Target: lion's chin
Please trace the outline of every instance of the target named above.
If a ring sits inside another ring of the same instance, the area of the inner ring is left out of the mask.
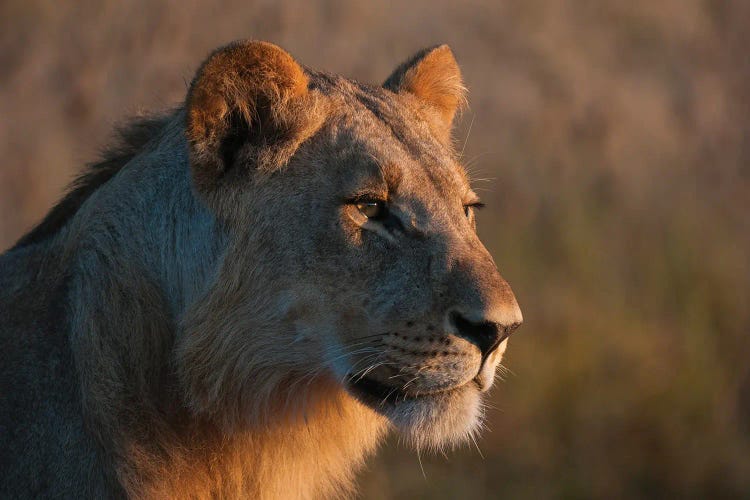
[[[418,449],[438,450],[464,443],[480,428],[482,417],[481,393],[474,381],[449,390],[416,396],[408,396],[392,392],[383,394],[381,388],[370,386],[367,381],[349,385],[348,390],[359,400],[377,412],[388,418],[408,444]]]

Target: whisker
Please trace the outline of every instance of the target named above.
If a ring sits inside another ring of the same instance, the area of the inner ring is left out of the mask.
[[[419,375],[418,374],[408,381],[402,386],[401,390],[404,391],[408,388],[409,385],[418,379]],[[404,394],[404,401],[406,398],[406,394]]]
[[[471,168],[476,165],[477,160],[491,153],[490,151],[485,151],[475,155],[471,158],[465,161],[464,164],[464,168]]]
[[[510,369],[506,366],[501,363],[499,364],[498,364],[496,369],[498,374],[499,373],[504,377],[508,375],[510,375],[516,377],[517,375]]]
[[[380,403],[379,406],[383,406],[388,399],[398,388],[396,387],[394,387],[383,399]]]
[[[349,348],[366,345],[377,345],[378,343],[381,339],[370,339],[372,340],[367,340],[359,342],[350,343],[346,344],[346,347]]]
[[[416,453],[417,453],[418,461],[423,477],[426,481],[427,478],[426,475],[422,462],[421,457],[420,448],[417,448]]]
[[[390,334],[390,332],[386,332],[384,333],[380,333],[369,335],[358,337],[356,337],[352,340],[361,340],[376,337],[383,337]]]
[[[472,117],[466,136],[465,140],[460,153],[459,154],[459,158],[463,157],[464,152],[473,127],[474,119],[475,121],[476,114],[473,114]]]
[[[326,348],[324,357],[326,361],[326,366],[321,366],[309,373],[306,378],[297,380],[291,388],[296,390],[295,386],[303,381],[308,388],[315,379],[319,377],[324,371],[330,369],[329,365],[340,359],[348,357],[353,355],[370,353],[371,357],[374,353],[371,352],[376,349],[372,347],[366,347],[353,350],[347,350],[345,347],[337,346],[332,349],[330,348]],[[329,358],[330,353],[339,353],[332,358]],[[375,354],[381,352],[376,350]]]
[[[368,347],[364,347],[348,352],[344,352],[337,356],[331,359],[325,359],[329,364],[344,358],[352,356],[358,354],[364,354],[370,352],[376,348]],[[381,351],[376,351],[379,352]]]
[[[410,384],[417,380],[421,374],[421,372],[427,368],[427,366],[421,366],[417,371],[414,377],[405,384],[403,385],[402,390],[406,390]]]
[[[386,366],[393,363],[384,362],[386,361],[382,361],[373,364],[366,368],[367,369],[362,370],[362,372],[357,379],[357,383],[359,381],[372,371],[377,368],[381,366]]]
[[[477,450],[482,460],[485,460],[485,458],[480,449],[477,442],[473,431],[469,435],[470,438]]]
[[[378,353],[373,353],[363,357],[353,364],[351,368],[345,373],[340,382],[343,384],[347,379],[352,379],[358,373],[363,370],[365,370],[372,365],[372,363],[377,361],[381,353],[377,352]],[[356,367],[363,363],[370,363],[360,370],[355,370]]]
[[[406,366],[402,366],[399,370],[399,372],[389,377],[389,379],[391,379],[399,377],[404,374],[404,372],[405,370],[414,368],[414,366],[412,365],[404,365]]]

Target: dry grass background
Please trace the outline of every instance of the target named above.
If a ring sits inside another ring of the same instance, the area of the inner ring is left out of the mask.
[[[392,443],[373,461],[361,480],[364,498],[503,498],[746,497],[750,495],[750,50],[750,2],[685,0],[601,2],[587,0],[423,2],[378,3],[361,1],[239,2],[58,2],[5,0],[0,7],[0,244],[7,247],[46,212],[76,170],[105,144],[114,123],[140,110],[164,108],[180,101],[196,67],[211,49],[235,38],[261,38],[284,46],[303,63],[369,81],[382,81],[396,64],[420,47],[448,41],[462,66],[472,102],[458,131],[488,209],[479,216],[480,232],[519,297],[527,322],[511,344],[506,363],[514,373],[494,391],[489,426],[479,444],[483,457],[471,446],[444,456],[423,456],[424,477],[415,453]]]

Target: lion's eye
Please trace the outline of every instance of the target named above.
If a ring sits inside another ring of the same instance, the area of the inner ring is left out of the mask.
[[[484,204],[478,201],[475,202],[463,205],[465,216],[470,219],[474,210],[476,209],[480,209],[484,207]]]
[[[385,205],[382,201],[365,201],[356,203],[357,208],[363,215],[369,219],[377,219],[382,218],[385,214],[386,210]]]

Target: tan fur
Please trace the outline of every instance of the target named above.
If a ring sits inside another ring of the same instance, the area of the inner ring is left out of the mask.
[[[450,136],[451,126],[457,111],[461,110],[466,104],[466,89],[463,82],[460,70],[451,50],[447,45],[440,45],[420,52],[412,59],[396,70],[392,76],[385,82],[384,86],[398,92],[409,92],[435,108],[439,116],[437,132],[446,141]]]
[[[510,333],[523,321],[515,297],[476,234],[475,206],[479,203],[449,139],[452,122],[465,97],[459,70],[447,46],[423,50],[396,69],[381,88],[306,69],[280,48],[264,42],[244,41],[216,50],[198,70],[183,108],[140,127],[125,152],[92,171],[41,225],[0,261],[0,310],[11,322],[2,328],[6,344],[22,342],[7,371],[21,378],[8,406],[14,424],[31,419],[33,425],[12,428],[8,474],[14,479],[16,496],[59,496],[157,498],[320,498],[349,496],[353,491],[355,473],[390,428],[416,449],[441,449],[466,443],[481,428],[483,395],[491,386]],[[30,470],[53,471],[39,481]],[[56,417],[54,424],[32,420]],[[50,375],[45,367],[62,367]]]
[[[205,193],[215,188],[214,184],[224,167],[220,158],[221,142],[231,134],[248,134],[253,131],[254,138],[244,149],[246,160],[261,170],[268,170],[286,162],[302,141],[311,135],[320,122],[322,110],[316,110],[315,96],[309,95],[307,87],[309,81],[303,70],[286,52],[271,44],[263,42],[233,44],[216,51],[200,68],[191,87],[187,100],[188,114],[186,124],[186,134],[191,146],[193,177],[198,188]],[[242,129],[230,130],[240,124]]]
[[[297,498],[304,499],[344,497],[352,492],[355,473],[367,455],[373,451],[386,428],[385,420],[337,389],[329,381],[316,383],[306,387],[307,395],[314,403],[307,406],[303,414],[293,415],[280,411],[274,415],[274,422],[256,428],[230,434],[219,432],[209,425],[191,429],[191,436],[183,437],[181,446],[174,442],[169,454],[155,461],[152,453],[134,446],[127,450],[127,460],[139,468],[131,473],[121,468],[121,478],[132,496],[142,498],[245,498],[274,499]]]

